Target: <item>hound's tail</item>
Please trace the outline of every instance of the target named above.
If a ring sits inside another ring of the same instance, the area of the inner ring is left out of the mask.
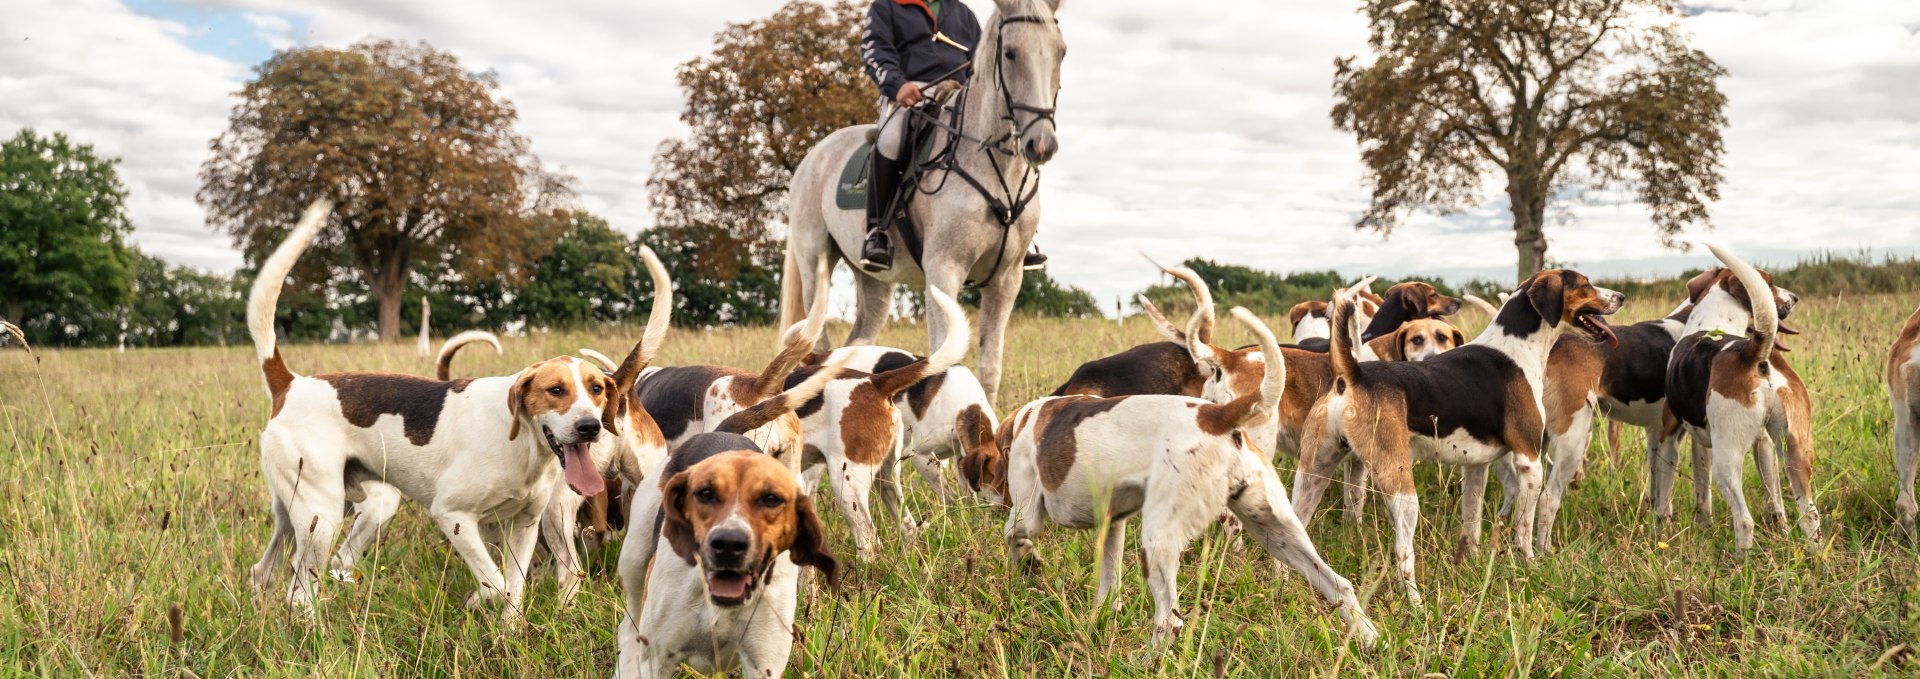
[[[1215,323],[1214,299],[1206,282],[1194,270],[1184,267],[1162,267],[1163,271],[1186,284],[1195,296],[1196,308],[1195,315],[1189,325],[1195,329],[1196,338],[1199,342],[1211,344],[1213,338]]]
[[[617,364],[609,357],[602,353],[590,348],[583,347],[577,350],[578,355],[595,363],[601,367],[603,371],[610,373],[617,369]]]
[[[967,349],[968,325],[966,316],[954,299],[941,291],[928,286],[926,293],[927,300],[940,308],[947,319],[949,328],[940,346],[930,356],[915,361],[905,366],[874,375],[870,379],[883,397],[890,400],[897,394],[930,377],[943,374],[964,358]]]
[[[1187,344],[1186,333],[1168,320],[1162,313],[1143,293],[1136,297],[1142,309],[1165,339],[1183,346]]]
[[[1349,381],[1354,379],[1358,372],[1358,362],[1353,352],[1357,333],[1354,322],[1356,307],[1355,293],[1349,290],[1336,292],[1331,322],[1333,336],[1331,341],[1330,358],[1336,376]]]
[[[822,284],[817,286],[815,298],[804,319],[787,326],[780,339],[781,349],[763,369],[757,378],[758,394],[761,399],[769,398],[778,393],[791,373],[813,350],[823,333],[825,326],[830,286]],[[825,280],[829,271],[826,260],[820,263],[818,280]]]
[[[1755,363],[1767,362],[1771,357],[1779,329],[1778,309],[1771,285],[1760,272],[1719,244],[1707,242],[1706,247],[1732,271],[1745,288],[1751,305],[1752,319],[1749,331],[1750,345],[1744,356]]]
[[[247,325],[271,397],[277,400],[284,394],[294,375],[279,355],[273,322],[279,294],[289,271],[323,226],[332,208],[331,200],[322,199],[314,202],[306,210],[287,238],[262,264],[248,298]]]
[[[1201,406],[1199,416],[1203,424],[1215,429],[1223,424],[1225,429],[1236,429],[1276,411],[1285,386],[1286,366],[1275,336],[1267,325],[1243,307],[1235,307],[1232,311],[1233,316],[1255,333],[1265,364],[1265,371],[1258,393],[1243,394],[1227,404],[1209,404]]]
[[[804,300],[802,296],[803,291],[800,279],[800,269],[793,245],[789,242],[783,258],[783,270],[781,282],[780,323],[783,328],[807,319],[798,316],[803,312]],[[816,278],[816,285],[825,287],[831,284],[824,278]]]
[[[714,431],[742,435],[766,425],[781,416],[796,409],[819,395],[826,386],[842,372],[850,357],[844,354],[831,360],[806,379],[792,388],[769,397],[750,407],[737,412],[721,422]]]
[[[491,345],[497,354],[503,353],[502,346],[497,336],[490,332],[482,330],[470,330],[458,334],[445,342],[439,352],[436,361],[436,378],[442,381],[451,380],[451,366],[454,356],[466,345],[483,343]]]
[[[1479,309],[1490,317],[1498,317],[1498,308],[1484,299],[1471,294],[1465,294],[1461,298]]]
[[[16,341],[31,354],[32,350],[21,328],[7,321],[0,321],[0,333],[11,337]]]

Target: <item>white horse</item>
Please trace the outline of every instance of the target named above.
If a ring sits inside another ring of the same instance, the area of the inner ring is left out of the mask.
[[[930,141],[936,150],[955,143],[952,162],[922,172],[909,212],[921,245],[916,257],[896,222],[890,233],[896,256],[892,269],[875,275],[853,265],[859,301],[848,345],[871,344],[884,324],[896,284],[923,285],[953,296],[969,280],[982,285],[979,376],[990,400],[997,395],[1004,332],[1023,278],[1022,255],[1029,247],[1039,223],[1038,168],[1057,151],[1053,114],[1065,46],[1054,14],[1061,0],[995,0],[997,11],[972,55],[970,85]],[[837,130],[812,149],[796,169],[789,192],[789,234],[782,286],[782,324],[798,323],[816,286],[831,284],[817,274],[858,253],[865,236],[864,210],[838,208],[834,196],[841,171],[875,126],[863,125]],[[928,304],[927,317],[930,346],[939,346],[949,328],[943,314]]]

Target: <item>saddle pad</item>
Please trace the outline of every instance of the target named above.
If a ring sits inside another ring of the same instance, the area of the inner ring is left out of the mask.
[[[835,196],[836,206],[841,209],[850,210],[864,210],[866,206],[868,158],[873,148],[873,143],[863,143],[848,159],[839,176]]]

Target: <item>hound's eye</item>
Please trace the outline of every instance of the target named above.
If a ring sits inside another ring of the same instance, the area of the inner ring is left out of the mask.
[[[598,384],[596,384],[591,387],[591,392],[595,395],[599,395],[603,393],[604,387]]]
[[[1426,339],[1423,337],[1416,336],[1412,341],[1413,344],[1417,346],[1424,345]]]
[[[760,496],[757,500],[760,507],[771,509],[780,507],[786,503],[786,499],[778,494],[769,492]]]
[[[709,487],[704,487],[694,491],[694,497],[696,501],[706,505],[716,504],[719,500],[717,494]]]
[[[556,386],[548,389],[547,391],[551,396],[560,397],[565,395],[566,391],[563,387]]]

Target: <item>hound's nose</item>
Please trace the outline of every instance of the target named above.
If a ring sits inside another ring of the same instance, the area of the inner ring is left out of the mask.
[[[598,420],[589,418],[578,421],[575,426],[575,430],[580,440],[589,440],[597,438],[602,426]]]
[[[708,545],[711,556],[718,566],[727,566],[740,565],[749,549],[751,541],[746,532],[738,530],[720,530],[709,534]]]

